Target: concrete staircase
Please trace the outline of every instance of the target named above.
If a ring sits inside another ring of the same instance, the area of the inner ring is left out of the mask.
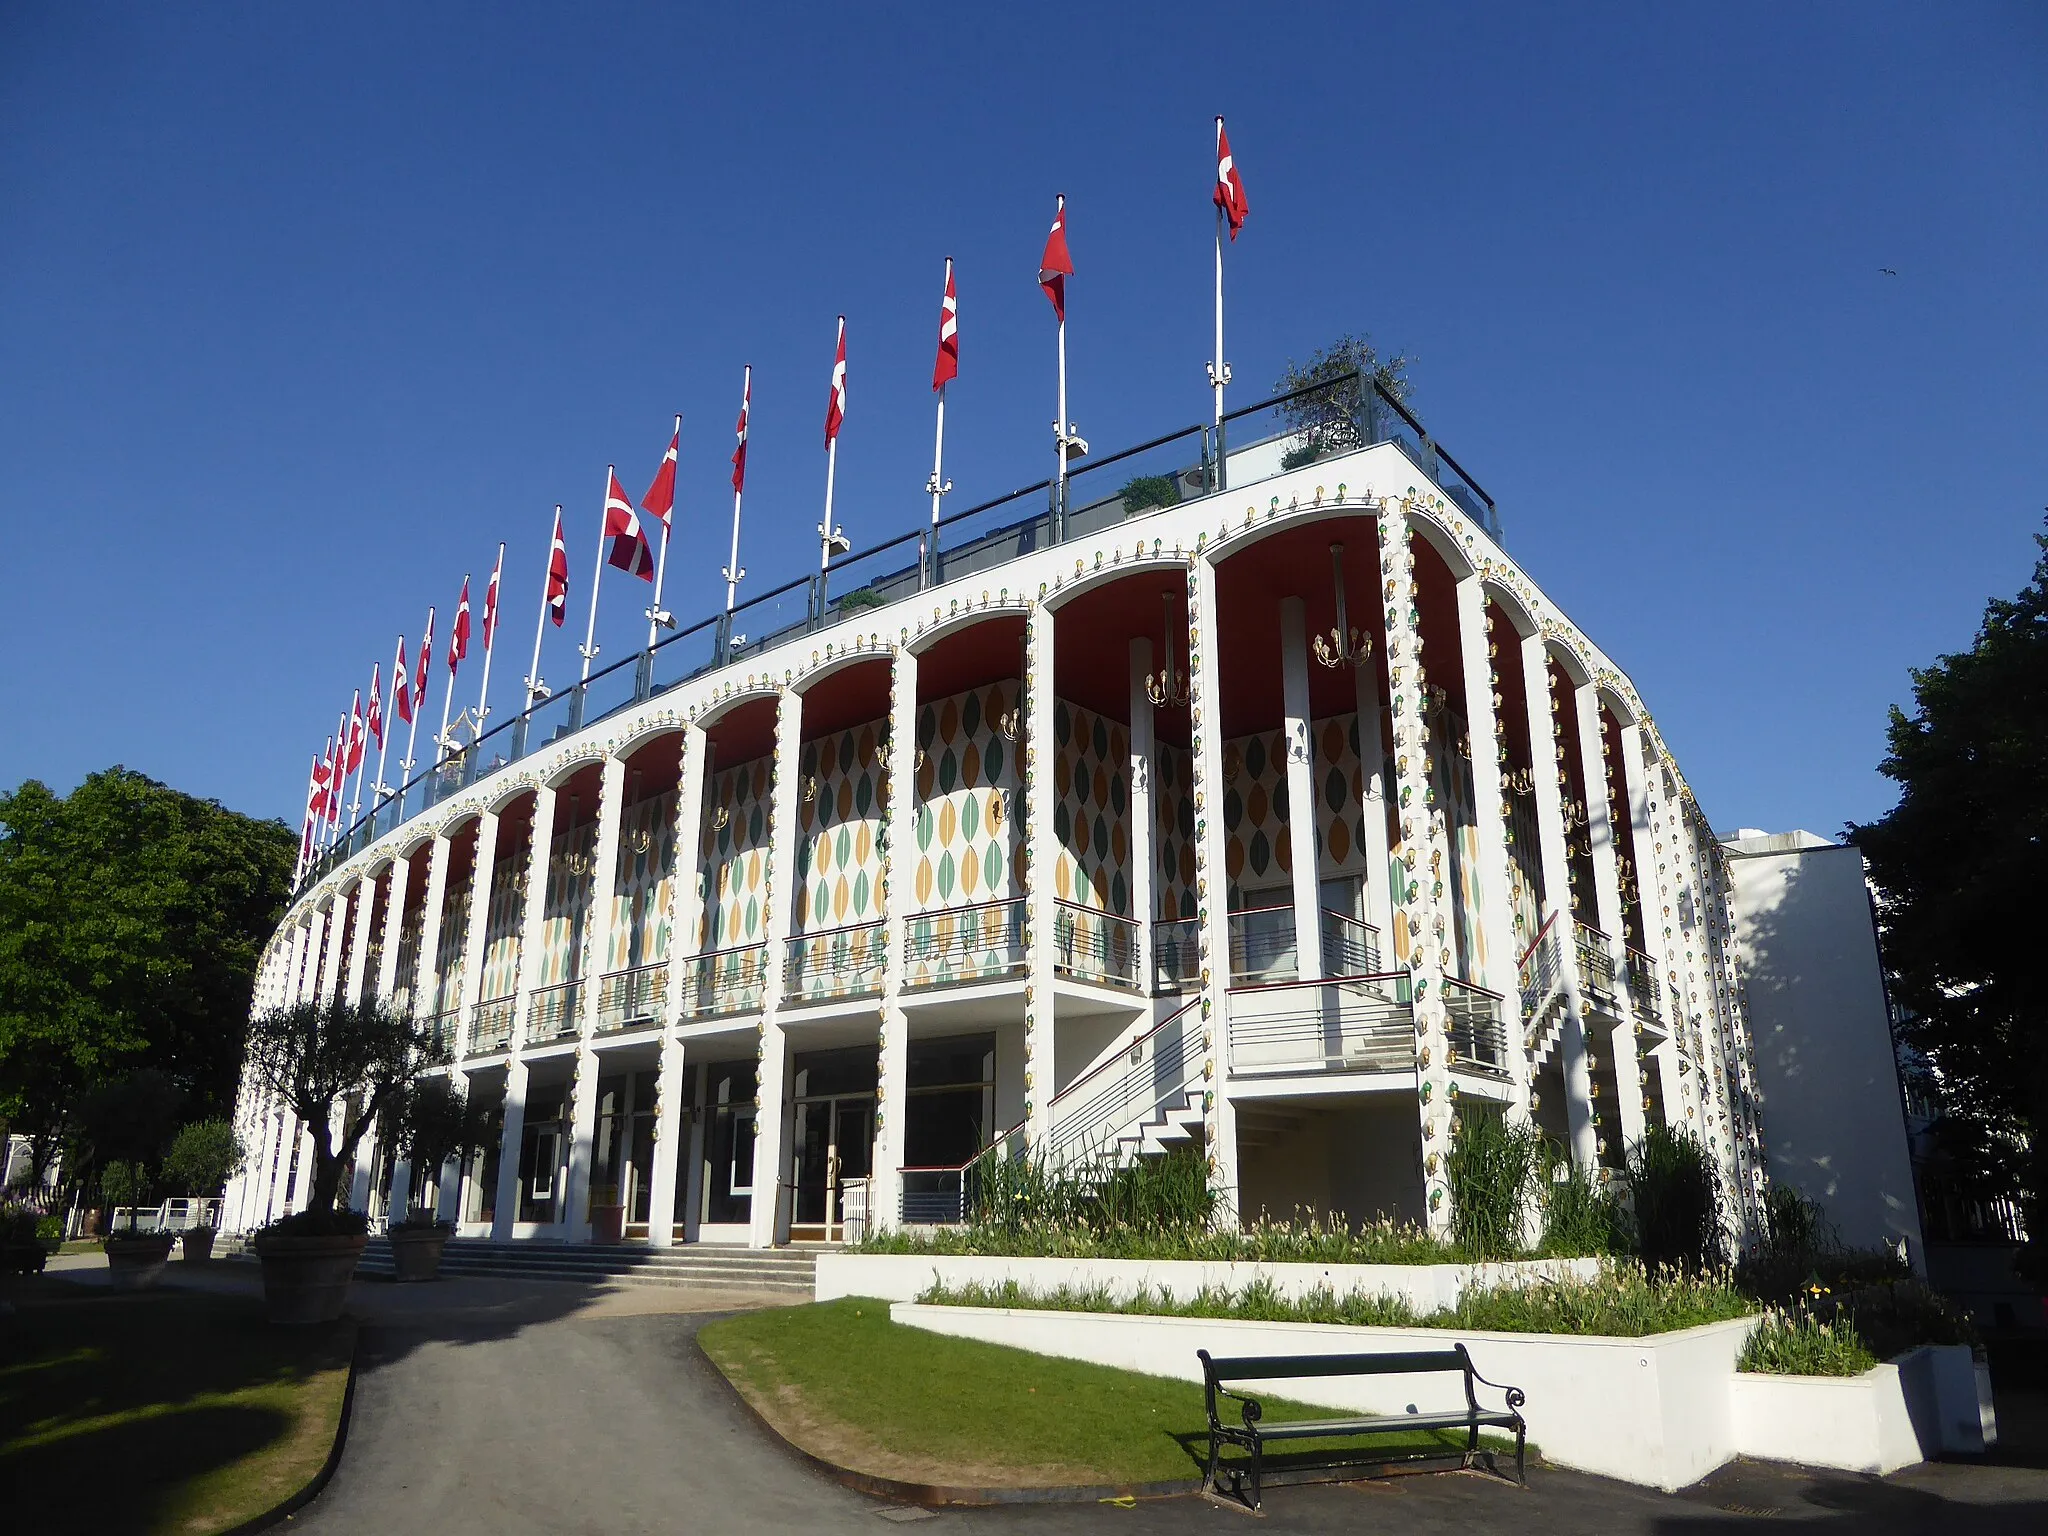
[[[553,1281],[587,1285],[628,1284],[762,1292],[808,1299],[813,1294],[816,1250],[807,1248],[755,1249],[724,1245],[682,1244],[659,1250],[637,1244],[595,1245],[532,1240],[497,1242],[481,1239],[451,1239],[445,1248],[441,1273],[450,1278],[480,1276]],[[383,1237],[373,1237],[360,1262],[358,1274],[389,1276],[393,1271],[390,1247]]]

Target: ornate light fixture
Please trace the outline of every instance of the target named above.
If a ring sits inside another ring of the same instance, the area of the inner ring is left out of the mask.
[[[1186,705],[1190,696],[1190,679],[1183,675],[1177,677],[1171,635],[1171,594],[1162,592],[1162,647],[1164,663],[1162,670],[1156,675],[1148,674],[1145,681],[1147,695],[1156,707]]]
[[[1532,768],[1520,768],[1502,774],[1502,785],[1510,793],[1519,797],[1526,797],[1533,794],[1535,781]]]
[[[804,775],[801,781],[801,799],[804,804],[811,804],[816,802],[819,792],[819,780],[815,774]]]
[[[1363,634],[1352,628],[1344,603],[1344,545],[1333,543],[1330,547],[1330,578],[1337,591],[1337,625],[1326,640],[1320,634],[1315,637],[1316,660],[1328,667],[1363,667],[1372,656],[1372,636]]]
[[[729,804],[721,803],[716,809],[713,815],[713,825],[715,830],[724,830],[728,825],[731,818],[731,809]]]

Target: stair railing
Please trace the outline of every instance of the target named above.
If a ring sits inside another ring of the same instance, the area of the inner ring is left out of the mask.
[[[1204,1053],[1200,1031],[1189,1027],[1191,1021],[1198,1022],[1199,996],[1182,1005],[1126,1047],[1096,1065],[1055,1096],[1049,1108],[1052,1125],[1046,1144],[1047,1160],[1057,1163],[1102,1147],[1135,1124],[1149,1118],[1163,1104],[1200,1082]]]

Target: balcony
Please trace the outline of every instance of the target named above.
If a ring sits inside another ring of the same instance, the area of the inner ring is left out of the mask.
[[[535,989],[530,995],[525,1030],[525,1040],[528,1045],[545,1044],[578,1034],[580,1028],[579,1007],[581,983],[575,979]]]
[[[1023,975],[1026,965],[1024,938],[1025,902],[1022,898],[914,914],[909,918],[906,938],[905,987],[919,989]]]
[[[681,1013],[687,1019],[704,1019],[760,1010],[764,993],[766,948],[763,943],[706,952],[688,958],[682,962]]]
[[[850,998],[878,996],[882,990],[887,950],[885,926],[879,922],[804,933],[788,939],[785,966],[784,997],[794,1004]]]
[[[1651,958],[1643,951],[1631,947],[1626,950],[1628,983],[1633,1011],[1642,1028],[1664,1032],[1662,1009],[1663,988]]]
[[[1372,976],[1381,973],[1380,933],[1373,925],[1325,908],[1321,913],[1321,946],[1324,974],[1328,977]]]
[[[1056,904],[1054,927],[1054,961],[1056,973],[1081,980],[1134,989],[1138,988],[1138,924],[1129,919],[1062,901]]]
[[[458,1030],[459,1010],[451,1009],[428,1017],[422,1021],[427,1032],[431,1048],[442,1061],[451,1060],[454,1056]]]
[[[602,975],[599,980],[598,1009],[595,1032],[601,1034],[654,1026],[661,1023],[666,1000],[669,965],[665,961]]]
[[[1293,905],[1289,904],[1232,911],[1227,918],[1231,985],[1260,985],[1297,979],[1299,972]]]
[[[1452,1071],[1475,1071],[1504,1079],[1509,1075],[1505,1000],[1500,994],[1448,976],[1443,981],[1443,1000],[1449,1019],[1447,1032],[1452,1053]]]
[[[1616,972],[1609,936],[1600,930],[1582,922],[1575,922],[1573,926],[1575,949],[1582,992],[1587,1000],[1603,1006],[1603,1011],[1612,1013],[1617,1003]]]
[[[1416,1040],[1406,972],[1334,982],[1286,982],[1231,991],[1228,1001],[1231,1075],[1237,1077],[1285,1074],[1413,1071],[1416,1064]]]
[[[1156,921],[1153,930],[1153,986],[1155,995],[1181,993],[1198,984],[1200,977],[1199,918],[1190,918]]]
[[[473,1057],[502,1053],[510,1050],[516,1013],[516,996],[508,996],[480,1001],[473,1005],[466,1056]]]

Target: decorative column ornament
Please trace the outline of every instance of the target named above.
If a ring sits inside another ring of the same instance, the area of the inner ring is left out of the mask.
[[[484,811],[477,820],[463,956],[462,981],[458,997],[455,1034],[457,1063],[470,1054],[470,1039],[486,961],[497,843],[500,818],[495,811]]]
[[[787,1111],[788,1045],[779,1016],[786,987],[786,961],[793,906],[800,895],[795,877],[804,698],[795,688],[785,687],[778,693],[775,747],[770,787],[770,839],[763,904],[765,957],[762,1007],[757,1048],[756,1144],[750,1242],[756,1248],[772,1247],[786,1240],[788,1223],[781,1190],[791,1170],[790,1115]]]
[[[395,991],[405,912],[409,895],[410,859],[403,854],[391,860],[384,914],[383,938],[380,948],[378,973],[374,981],[375,993],[379,1000],[390,1003]]]
[[[1025,851],[1024,948],[1026,970],[1024,1061],[1026,1136],[1028,1145],[1041,1146],[1051,1129],[1051,1104],[1055,1094],[1055,869],[1060,845],[1055,831],[1055,756],[1061,749],[1055,725],[1055,614],[1042,600],[1033,605],[1027,619],[1020,706],[1024,721],[1022,845]]]
[[[616,885],[626,769],[624,760],[613,753],[603,759],[600,783],[597,844],[591,883],[591,909],[585,925],[583,958],[578,972],[583,984],[578,988],[579,1031],[572,1091],[570,1149],[565,1212],[567,1235],[574,1241],[588,1241],[590,1190],[599,1081],[601,1068],[599,1052],[593,1041],[615,914]]]
[[[1191,759],[1194,796],[1197,916],[1205,1142],[1208,1150],[1211,1179],[1220,1196],[1214,1223],[1233,1229],[1240,1219],[1241,1189],[1235,1113],[1229,1083],[1228,1004],[1231,975],[1224,798],[1224,741],[1217,659],[1218,607],[1214,559],[1199,553],[1190,558],[1188,570]]]
[[[918,704],[918,657],[905,646],[892,651],[888,723],[883,742],[880,901],[884,927],[884,969],[881,993],[875,1143],[868,1216],[871,1228],[892,1228],[899,1223],[902,1203],[902,1169],[906,1152],[909,1024],[901,1001],[906,971],[906,942],[918,852],[915,831],[915,750]]]

